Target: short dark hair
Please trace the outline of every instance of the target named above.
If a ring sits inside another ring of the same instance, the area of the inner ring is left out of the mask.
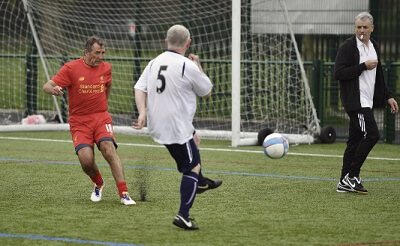
[[[105,47],[106,44],[104,40],[101,38],[97,36],[93,35],[94,36],[90,36],[87,40],[85,46],[85,50],[90,51],[91,51],[94,44],[97,43],[99,46],[104,47]]]

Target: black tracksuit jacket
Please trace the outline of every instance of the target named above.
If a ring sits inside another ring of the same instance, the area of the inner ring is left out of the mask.
[[[356,37],[355,35],[348,39],[339,47],[335,61],[334,74],[334,78],[340,81],[340,95],[343,106],[346,112],[357,111],[361,109],[359,85],[359,77],[364,70],[367,70],[365,63],[359,64],[360,57],[358,48],[357,47]],[[385,107],[388,99],[393,97],[392,94],[386,84],[384,78],[382,65],[380,60],[379,48],[375,40],[370,39],[377,53],[379,64],[378,62],[376,73],[375,92],[374,90],[373,106],[374,108]]]

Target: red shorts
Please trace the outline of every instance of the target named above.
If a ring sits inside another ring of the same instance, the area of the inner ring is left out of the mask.
[[[93,148],[95,142],[99,148],[100,142],[105,140],[109,141],[113,141],[116,148],[117,146],[113,131],[112,118],[107,111],[105,112],[96,113],[85,115],[74,115],[69,117],[70,133],[71,131],[72,138],[76,153],[80,149],[84,147],[90,147]]]

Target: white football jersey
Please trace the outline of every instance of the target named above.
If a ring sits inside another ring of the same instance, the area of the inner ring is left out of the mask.
[[[196,96],[206,96],[211,90],[213,86],[210,80],[199,68],[196,63],[185,57],[173,51],[166,51],[151,61],[147,65],[134,88],[141,90],[147,93],[147,126],[150,134],[157,143],[164,144],[183,144],[188,141],[193,137],[194,127],[192,123],[196,110]]]

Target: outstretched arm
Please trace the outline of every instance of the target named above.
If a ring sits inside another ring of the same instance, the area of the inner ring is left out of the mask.
[[[132,126],[133,128],[138,130],[143,128],[145,126],[146,122],[146,103],[147,93],[141,90],[137,89],[135,89],[135,98],[136,106],[138,110],[139,113],[138,120],[137,122],[133,122]]]
[[[55,84],[56,83],[52,80],[50,80],[44,84],[43,89],[45,93],[57,96],[63,95],[64,94],[62,90],[63,90],[63,88]]]

